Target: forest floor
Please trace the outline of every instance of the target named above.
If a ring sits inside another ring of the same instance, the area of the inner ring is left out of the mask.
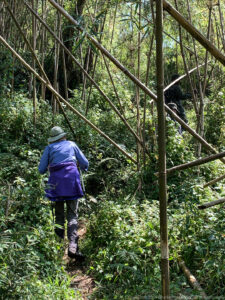
[[[67,254],[68,248],[69,247],[66,247],[63,258],[64,263],[66,263],[66,269],[70,277],[72,278],[71,283],[71,288],[74,288],[77,292],[77,289],[80,293],[83,300],[85,300],[89,299],[95,288],[95,286],[94,279],[86,274],[87,268],[85,264],[85,262],[78,262],[74,259],[69,258]],[[86,232],[86,227],[84,222],[80,222],[78,232],[81,241],[85,236]]]

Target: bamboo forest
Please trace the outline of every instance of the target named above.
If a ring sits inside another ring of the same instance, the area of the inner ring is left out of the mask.
[[[225,80],[225,0],[11,0],[0,0],[0,232],[0,299],[43,300],[132,299],[137,300],[172,299],[178,300],[202,299],[221,300],[225,298]]]

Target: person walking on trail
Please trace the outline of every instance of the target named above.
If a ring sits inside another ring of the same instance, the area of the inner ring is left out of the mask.
[[[180,82],[177,82],[168,89],[165,93],[165,104],[168,105],[169,103],[173,103],[176,104],[178,112],[177,113],[180,118],[186,123],[188,123],[188,121],[186,116],[185,111],[182,105],[182,100],[190,99],[191,98],[191,94],[189,93],[184,94],[181,89],[180,86]],[[179,76],[178,74],[174,74],[171,79],[171,83],[172,82],[180,77]]]
[[[55,213],[55,224],[56,222],[55,233],[62,239],[64,239],[64,228],[65,222],[64,207],[64,203],[66,203],[67,213],[66,215],[67,219],[67,234],[69,242],[68,251],[68,256],[72,258],[81,259],[83,258],[82,254],[78,251],[78,240],[79,238],[77,234],[78,226],[78,214],[77,214],[79,198],[83,197],[83,191],[81,185],[80,176],[77,165],[78,163],[81,170],[87,171],[89,164],[88,160],[79,148],[74,142],[66,140],[66,134],[61,127],[57,126],[51,128],[49,140],[48,138],[49,145],[45,148],[38,167],[40,173],[43,174],[49,170],[50,174],[47,187],[45,191],[46,193],[46,197],[53,202]]]

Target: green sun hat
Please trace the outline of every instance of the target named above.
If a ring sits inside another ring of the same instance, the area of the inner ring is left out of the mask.
[[[54,142],[64,137],[65,135],[66,137],[66,134],[61,127],[57,126],[56,126],[52,128],[50,132],[50,138],[48,138],[48,141],[49,143]]]

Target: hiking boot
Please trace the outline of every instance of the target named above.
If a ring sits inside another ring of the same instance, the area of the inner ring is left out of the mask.
[[[76,261],[81,262],[83,262],[85,260],[85,256],[79,251],[78,250],[75,254],[75,257]]]
[[[70,243],[68,249],[68,255],[70,258],[74,258],[78,261],[81,262],[85,260],[85,256],[78,250],[78,244],[74,243]]]
[[[69,244],[68,251],[68,256],[71,258],[75,258],[76,253],[77,251],[78,245],[75,243],[70,242]]]

